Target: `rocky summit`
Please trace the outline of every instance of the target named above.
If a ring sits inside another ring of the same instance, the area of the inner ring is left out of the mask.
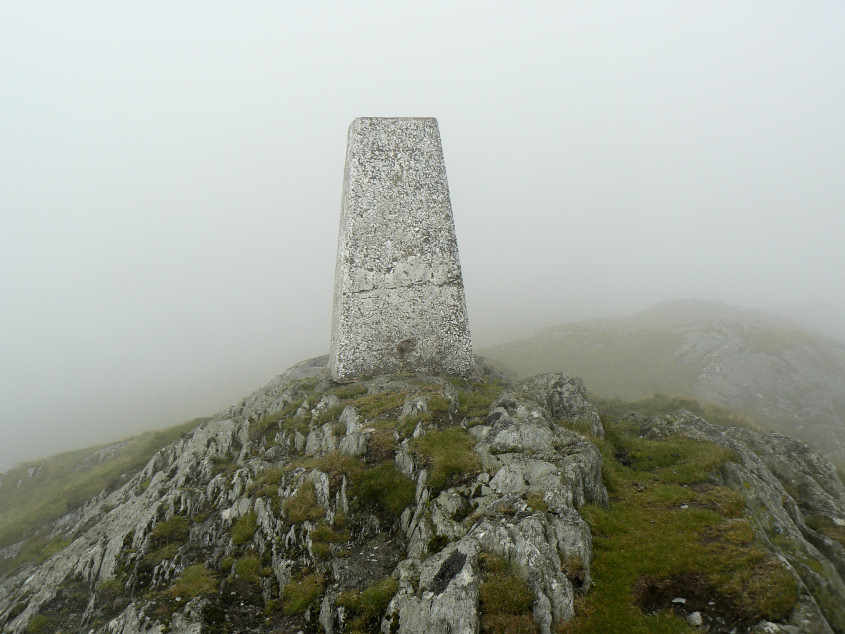
[[[342,384],[330,380],[325,357],[297,364],[253,394],[156,452],[140,471],[48,524],[54,552],[19,562],[0,579],[0,624],[4,632],[160,633],[165,632],[586,632],[590,631],[845,632],[845,487],[833,467],[807,444],[782,436],[714,424],[683,410],[653,417],[632,413],[614,417],[598,412],[580,379],[549,372],[513,384],[479,358],[477,377],[388,375]],[[22,553],[23,541],[0,551],[0,561]]]

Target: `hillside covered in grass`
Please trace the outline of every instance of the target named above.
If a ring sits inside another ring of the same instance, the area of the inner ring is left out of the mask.
[[[449,377],[387,376],[339,386],[322,376],[320,359],[298,366],[218,416],[190,430],[151,455],[140,471],[116,488],[104,474],[91,500],[75,507],[41,530],[52,546],[43,555],[17,558],[0,576],[0,627],[11,632],[301,631],[306,632],[623,632],[748,631],[765,626],[770,631],[845,631],[845,487],[831,466],[804,443],[729,425],[739,421],[729,412],[691,401],[651,400],[633,404],[611,399],[593,404],[580,380],[557,374],[543,374],[512,384],[488,370],[473,382]],[[39,536],[18,545],[23,553]]]
[[[147,432],[118,442],[64,453],[48,458],[24,463],[0,475],[0,575],[19,563],[35,557],[44,559],[67,542],[60,536],[49,537],[45,527],[61,516],[78,508],[96,496],[112,492],[127,482],[149,461],[153,454],[208,420],[206,417],[161,430]]]
[[[839,467],[845,470],[845,344],[805,330],[785,318],[708,301],[668,301],[629,317],[587,321],[549,328],[530,338],[489,348],[482,353],[512,369],[519,376],[528,376],[538,372],[563,371],[582,378],[591,390],[605,398],[617,398],[628,401],[650,397],[655,394],[686,397],[728,408],[737,415],[754,421],[761,428],[800,438],[814,445]]]

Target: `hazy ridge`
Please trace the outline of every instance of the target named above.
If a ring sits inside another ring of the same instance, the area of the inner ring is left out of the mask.
[[[541,371],[562,371],[582,377],[589,389],[603,396],[632,400],[656,394],[681,395],[720,405],[754,419],[762,428],[807,440],[842,468],[845,464],[845,343],[804,327],[794,318],[727,305],[716,301],[676,300],[661,303],[629,317],[592,320],[549,328],[532,337],[486,349],[482,353],[507,365],[522,377]]]

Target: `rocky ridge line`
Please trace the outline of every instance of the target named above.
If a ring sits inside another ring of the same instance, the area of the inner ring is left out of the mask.
[[[245,631],[286,630],[349,632],[355,617],[346,593],[383,583],[391,595],[377,624],[383,632],[479,632],[478,595],[485,553],[501,557],[530,588],[533,620],[544,634],[573,617],[575,597],[591,588],[592,537],[578,510],[585,503],[607,505],[601,454],[589,437],[602,438],[602,423],[580,380],[558,374],[542,374],[502,390],[487,414],[476,420],[459,419],[459,390],[443,377],[380,377],[361,383],[367,399],[402,394],[399,422],[414,427],[407,437],[385,430],[380,420],[344,403],[322,371],[326,357],[300,363],[225,412],[156,454],[126,485],[61,518],[52,530],[72,541],[52,558],[0,581],[0,627],[18,633],[43,614],[63,614],[75,629],[100,633],[217,631],[227,623]],[[845,631],[842,545],[807,525],[814,515],[845,523],[845,489],[830,465],[806,444],[779,436],[716,427],[680,411],[671,417],[638,420],[645,437],[684,435],[730,447],[739,459],[726,464],[718,478],[742,490],[759,539],[794,572],[800,583],[800,601],[787,623],[758,625],[766,631]],[[433,468],[414,451],[414,441],[445,428],[429,415],[441,405],[448,429],[466,430],[478,468],[467,475],[436,483]],[[361,504],[360,478],[336,466],[345,460],[391,471],[411,483],[409,505],[394,517],[382,506]],[[182,598],[170,590],[198,566],[212,571],[235,570],[208,594]],[[315,597],[294,614],[268,608],[311,580],[320,583]],[[236,572],[242,562],[254,562],[267,572],[248,582],[248,571]],[[314,498],[301,517],[294,514],[294,501]],[[109,603],[105,598],[116,579],[123,592]],[[166,530],[185,530],[185,540],[169,542]],[[288,416],[257,434],[264,422]],[[491,368],[481,365],[488,382],[494,378]]]

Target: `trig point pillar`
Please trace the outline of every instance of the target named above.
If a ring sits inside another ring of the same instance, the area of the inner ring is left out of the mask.
[[[400,372],[424,372],[469,375],[475,370],[452,212],[437,121],[433,118],[357,118],[349,127],[339,233],[329,367],[335,381],[350,381],[364,375]]]

